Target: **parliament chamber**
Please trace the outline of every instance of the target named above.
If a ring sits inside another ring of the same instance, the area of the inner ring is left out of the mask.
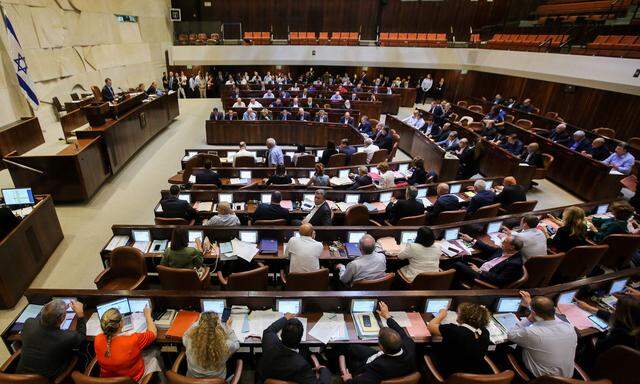
[[[407,384],[428,383],[637,384],[640,359],[640,199],[637,195],[640,155],[640,2],[631,0],[451,0],[429,1],[383,0],[214,0],[79,1],[0,0],[6,33],[1,43],[0,114],[0,289],[0,383],[124,383]]]

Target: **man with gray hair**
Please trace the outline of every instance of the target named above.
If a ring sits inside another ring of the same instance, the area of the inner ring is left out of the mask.
[[[267,160],[267,166],[274,167],[279,164],[284,164],[284,156],[281,148],[277,146],[275,139],[269,137],[266,141],[267,151],[268,149]]]
[[[585,132],[581,130],[578,130],[574,132],[572,140],[569,142],[568,146],[572,151],[580,152],[584,151],[590,147],[590,142],[585,136]]]
[[[391,200],[386,208],[387,216],[388,221],[393,225],[396,225],[400,219],[413,216],[422,215],[424,212],[424,207],[423,203],[416,200],[418,193],[416,186],[408,186],[405,193],[406,199],[404,200],[398,200],[392,196]]]
[[[374,152],[378,151],[379,149],[378,145],[373,144],[373,140],[370,138],[366,138],[364,141],[364,145],[363,150],[367,155],[367,163],[370,163],[372,159]]]
[[[28,319],[24,323],[21,336],[22,342],[22,353],[15,373],[24,374],[38,374],[50,379],[61,373],[69,365],[74,349],[78,348],[85,339],[86,333],[86,323],[82,304],[74,300],[69,305],[62,300],[53,300],[45,305],[37,317]],[[74,312],[77,319],[75,330],[61,330],[61,326],[66,319],[67,307]]]
[[[361,187],[373,185],[373,180],[368,174],[368,170],[366,166],[362,165],[358,167],[358,175],[350,174],[349,177],[353,179],[354,183],[350,188],[351,190],[355,190]]]
[[[450,189],[448,184],[444,183],[439,183],[436,188],[437,196],[436,200],[434,204],[426,207],[428,213],[427,217],[430,224],[434,224],[438,217],[441,212],[459,210],[461,207],[460,201],[459,201],[457,196],[449,193]]]
[[[331,209],[326,201],[325,196],[325,191],[321,189],[317,189],[314,194],[314,206],[304,219],[303,218],[302,223],[308,223],[314,226],[330,226],[332,223],[332,213]],[[294,223],[295,225],[300,223]]]
[[[550,134],[549,139],[554,142],[566,146],[569,142],[571,138],[567,130],[567,125],[564,123],[560,123],[552,130]]]
[[[376,240],[370,235],[366,234],[359,240],[359,248],[361,255],[346,265],[340,264],[336,264],[336,270],[338,271],[340,281],[344,284],[350,286],[355,282],[362,280],[374,280],[384,277],[386,273],[386,257],[383,253],[376,251]]]
[[[486,184],[484,180],[480,179],[474,182],[473,190],[476,194],[470,199],[467,211],[467,217],[471,217],[477,210],[485,206],[494,204],[496,199],[496,195],[494,191],[486,188]]]

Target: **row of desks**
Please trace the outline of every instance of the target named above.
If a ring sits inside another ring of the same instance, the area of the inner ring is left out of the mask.
[[[350,102],[351,109],[359,111],[361,115],[365,115],[372,119],[379,120],[381,115],[383,113],[383,103],[380,101],[371,101],[358,100]],[[328,109],[344,109],[344,101],[336,102],[326,99],[314,99],[314,103],[315,103],[322,107],[326,104],[330,106]],[[231,109],[236,100],[232,98],[222,98],[223,108],[226,110]],[[266,98],[255,98],[256,101],[260,102],[265,109],[276,99]],[[291,105],[293,99],[283,99],[283,103],[287,106]],[[247,106],[251,99],[251,98],[242,98],[242,100]],[[300,101],[301,105],[304,101]],[[259,110],[263,108],[257,108]]]
[[[360,117],[360,111],[352,109],[347,110],[343,109],[333,109],[311,108],[304,108],[305,112],[309,113],[309,120],[314,121],[319,111],[322,110],[327,113],[328,122],[339,123],[345,112],[349,112],[351,117],[354,119],[354,126],[358,124]],[[263,108],[254,110],[256,116],[256,120],[264,120],[260,112],[264,109],[271,111],[271,120],[281,120],[281,113],[284,109],[291,113],[288,117],[288,120],[298,120],[298,112],[299,108],[287,107],[275,107],[271,108],[266,106]],[[233,107],[229,109],[237,114],[236,117],[237,120],[242,120],[243,114],[247,111],[248,107]]]

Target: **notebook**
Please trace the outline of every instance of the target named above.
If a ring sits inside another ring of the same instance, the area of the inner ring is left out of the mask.
[[[259,249],[261,254],[277,254],[278,252],[278,242],[277,240],[265,239],[261,239],[259,245]]]
[[[176,316],[166,334],[167,337],[181,338],[189,327],[199,319],[199,313],[191,311],[180,310]]]

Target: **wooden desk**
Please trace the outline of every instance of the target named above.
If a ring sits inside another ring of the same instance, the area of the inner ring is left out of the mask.
[[[0,308],[5,309],[12,308],[20,299],[33,280],[39,273],[64,237],[62,231],[51,196],[36,195],[37,204],[33,207],[33,211],[24,218],[17,227],[4,238],[0,240],[0,283]]]
[[[75,101],[65,102],[64,106],[67,113],[80,109],[84,106],[91,104],[95,99],[94,97],[88,97],[83,99]]]
[[[328,122],[339,123],[345,112],[349,112],[354,121],[355,127],[359,123],[360,111],[352,109],[348,110],[340,109],[305,108],[305,112],[309,112],[309,120],[313,122],[315,119],[318,112],[322,110],[327,113]],[[296,120],[298,108],[288,107],[264,107],[264,109],[268,109],[271,113],[272,121],[279,121],[281,112],[284,110],[290,111],[291,115],[289,115],[288,120]],[[246,107],[232,107],[230,109],[237,113],[236,120],[242,120],[244,114],[248,108]],[[254,109],[256,116],[256,120],[263,121],[260,112],[262,108]]]
[[[0,127],[0,157],[4,157],[10,154],[15,155],[20,155],[44,143],[44,139],[40,125],[37,117],[26,117]],[[0,162],[0,170],[6,167],[5,162]]]
[[[366,115],[370,118],[379,120],[382,112],[382,101],[371,102],[371,101],[356,100],[351,102],[351,109],[359,111],[361,115]],[[314,103],[318,104],[321,107],[326,104],[333,106],[329,109],[339,109],[343,108],[344,102],[333,102],[329,99],[314,99]],[[236,101],[236,99],[230,98],[222,98],[223,109],[227,110],[231,108]],[[267,108],[275,99],[267,98],[254,98],[263,105],[263,108]],[[285,106],[291,106],[292,98],[282,99]],[[242,98],[242,100],[247,106],[249,103],[251,98]],[[303,100],[298,101],[302,104]]]
[[[61,116],[60,117],[60,121],[63,132],[65,139],[73,136],[73,131],[84,125],[88,123],[84,110],[80,109],[76,109]]]

